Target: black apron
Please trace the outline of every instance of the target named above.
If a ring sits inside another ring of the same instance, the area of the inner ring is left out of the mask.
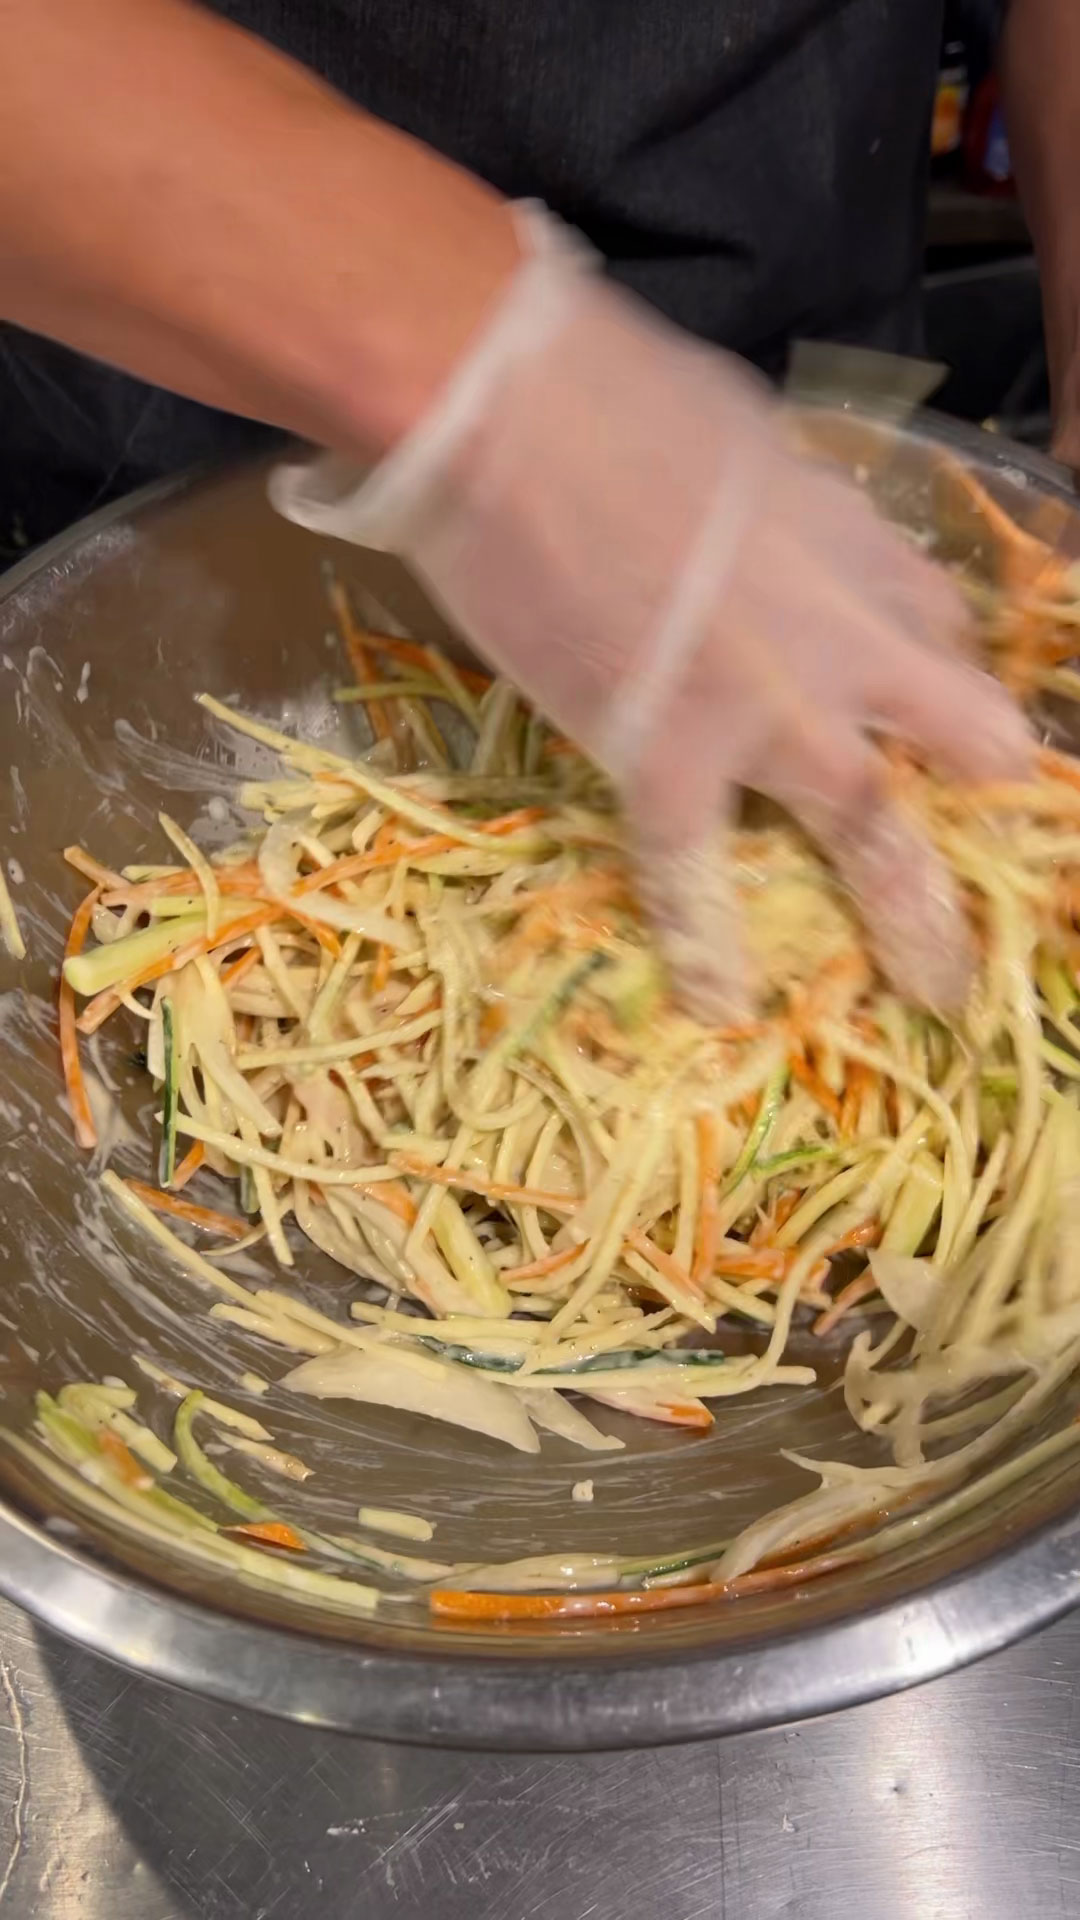
[[[217,0],[213,9],[291,53],[369,110],[465,164],[511,196],[537,196],[585,232],[607,257],[612,273],[682,324],[780,374],[792,338],[831,339],[911,352],[919,345],[919,283],[930,120],[941,28],[941,0]],[[182,465],[250,448],[263,430],[153,389],[11,327],[0,329],[0,561],[131,487]]]

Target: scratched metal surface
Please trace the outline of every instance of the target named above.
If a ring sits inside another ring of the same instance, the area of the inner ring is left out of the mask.
[[[689,1748],[565,1759],[458,1756],[377,1745],[234,1712],[135,1678],[74,1647],[44,1638],[24,1617],[0,1603],[0,1920],[354,1920],[710,1920],[836,1920],[850,1909],[862,1920],[992,1920],[1018,1912],[1037,1920],[1080,1914],[1080,1612],[1033,1640],[947,1681],[802,1727]]]

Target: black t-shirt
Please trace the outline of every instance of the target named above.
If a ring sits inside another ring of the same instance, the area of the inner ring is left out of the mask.
[[[612,273],[684,325],[779,372],[795,337],[852,341],[903,351],[918,347],[918,289],[929,128],[941,25],[941,0],[217,0],[213,9],[296,56],[362,105],[472,168],[508,195],[538,197],[585,232],[608,258]],[[98,367],[47,343],[0,329],[0,556],[11,544],[13,519],[35,540],[84,510],[172,467],[249,443],[253,429]]]

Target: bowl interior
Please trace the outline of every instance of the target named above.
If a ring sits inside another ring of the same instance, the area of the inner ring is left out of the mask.
[[[251,1412],[315,1471],[301,1491],[234,1457],[228,1469],[321,1529],[353,1524],[360,1503],[408,1509],[433,1520],[439,1560],[487,1560],[562,1549],[660,1555],[720,1538],[810,1485],[780,1450],[872,1460],[871,1445],[854,1437],[838,1386],[844,1350],[804,1339],[820,1370],[820,1386],[719,1403],[714,1430],[699,1439],[597,1411],[597,1421],[626,1440],[624,1453],[589,1457],[550,1436],[535,1460],[404,1413],[299,1400],[276,1386],[259,1399],[237,1383],[247,1369],[277,1382],[288,1359],[256,1338],[208,1318],[208,1297],[110,1206],[98,1183],[99,1166],[75,1147],[62,1098],[54,1013],[57,961],[79,886],[60,850],[79,841],[108,863],[163,857],[156,815],[163,806],[207,846],[234,836],[238,781],[277,767],[271,755],[211,723],[191,696],[204,689],[310,738],[366,744],[363,720],[330,699],[349,671],[327,620],[326,546],[278,521],[265,502],[265,468],[165,488],[80,530],[12,578],[0,606],[0,846],[30,953],[22,965],[0,957],[0,1024],[6,1069],[0,1089],[0,1430],[28,1431],[36,1389],[116,1375],[140,1389],[141,1408],[165,1436],[174,1403],[137,1372],[137,1354]],[[949,1574],[977,1564],[1080,1501],[1080,1462],[1056,1470],[892,1558],[787,1594],[629,1622],[466,1633],[431,1621],[423,1598],[390,1604],[369,1624],[253,1592],[140,1543],[62,1499],[0,1445],[0,1495],[24,1514],[76,1523],[76,1549],[211,1608],[373,1647],[544,1658],[572,1647],[575,1658],[756,1644],[925,1590]],[[854,469],[895,515],[977,567],[992,560],[936,429],[900,432],[844,416],[820,416],[807,429],[825,451]],[[95,1071],[117,1090],[116,1166],[145,1178],[152,1172],[151,1099],[132,1054],[135,1027],[121,1015],[91,1050]],[[446,639],[441,622],[392,562],[340,548],[331,555],[363,614],[427,638]],[[982,477],[1018,520],[1060,545],[1074,539],[1078,520],[1048,467],[1020,467],[987,442]],[[303,1242],[294,1283],[324,1311],[344,1317],[357,1284]],[[248,1271],[278,1285],[279,1277],[257,1248]],[[593,1503],[574,1502],[573,1483],[591,1478]]]

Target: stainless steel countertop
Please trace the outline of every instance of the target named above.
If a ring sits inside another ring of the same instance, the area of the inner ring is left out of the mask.
[[[1080,1915],[1080,1612],[1017,1649],[924,1689],[780,1732],[650,1753],[535,1759],[429,1753],[362,1742],[236,1712],[145,1682],[40,1632],[11,1608],[0,1605],[0,1916],[13,1920],[352,1920],[716,1920],[845,1920],[987,1920]]]

